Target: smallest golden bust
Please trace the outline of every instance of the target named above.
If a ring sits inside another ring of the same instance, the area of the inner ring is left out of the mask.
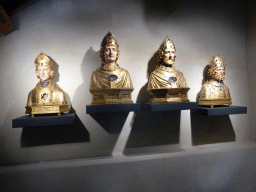
[[[186,80],[182,72],[175,69],[174,64],[176,57],[176,50],[173,41],[167,36],[160,46],[158,50],[158,56],[157,65],[154,71],[150,75],[148,83],[148,87],[147,89],[150,95],[149,102],[156,103],[166,103],[185,102],[189,102],[187,94],[190,88],[187,87]]]
[[[224,59],[219,55],[215,56],[217,57],[212,57],[210,60],[210,66],[207,72],[207,75],[209,79],[204,83],[199,94],[199,98],[198,99],[199,105],[205,105],[210,106],[213,108],[214,105],[226,105],[224,104],[231,106],[232,102],[231,101],[230,92],[228,86],[223,82],[225,78],[226,71],[224,63]]]
[[[35,114],[41,114],[58,113],[59,116],[62,112],[68,112],[69,110],[64,91],[53,81],[54,75],[53,63],[44,53],[40,53],[35,60],[36,68],[36,72],[37,76],[40,80],[38,84],[36,86],[29,94],[26,109],[26,114],[30,114],[33,118]]]

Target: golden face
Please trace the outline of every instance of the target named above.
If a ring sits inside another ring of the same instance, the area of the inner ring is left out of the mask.
[[[105,63],[111,63],[116,61],[117,59],[117,50],[115,45],[111,44],[112,45],[106,45],[104,52]]]
[[[164,51],[163,56],[163,64],[169,65],[173,65],[175,61],[176,57],[176,53],[175,49],[170,48],[166,48]]]
[[[225,72],[226,74],[225,69],[225,67],[217,67],[215,70],[215,72],[214,79],[218,81],[224,81],[225,77]]]
[[[214,62],[216,66],[221,66],[224,62],[223,58],[222,57],[218,55],[218,56],[215,57]]]
[[[49,67],[47,66],[45,66],[41,65],[43,66],[38,66],[37,69],[37,74],[39,79],[43,82],[48,80],[52,77],[50,76],[53,76],[54,71],[51,71]]]

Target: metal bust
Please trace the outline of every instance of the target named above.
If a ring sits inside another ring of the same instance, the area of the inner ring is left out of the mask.
[[[182,102],[188,102],[187,93],[189,89],[187,86],[186,80],[182,72],[175,69],[174,65],[176,58],[176,51],[175,46],[172,40],[167,36],[164,40],[160,46],[158,50],[158,55],[157,64],[155,69],[150,75],[148,83],[148,91],[150,95],[150,102],[157,103]]]
[[[93,98],[92,105],[97,104],[114,104],[133,103],[131,99],[131,92],[133,91],[133,87],[131,79],[129,73],[125,69],[121,68],[117,62],[120,54],[118,42],[117,41],[111,32],[108,32],[103,39],[101,44],[100,55],[102,62],[100,68],[93,72],[91,79],[90,90]]]
[[[26,109],[26,114],[30,114],[33,118],[35,114],[41,114],[58,113],[59,116],[62,112],[68,112],[69,110],[64,91],[53,81],[54,75],[53,62],[44,53],[40,53],[35,60],[36,68],[36,72],[37,76],[40,80],[38,84],[36,86],[29,94]]]
[[[207,72],[208,79],[203,85],[199,94],[199,98],[198,99],[199,105],[207,105],[212,107],[215,105],[227,105],[231,106],[232,102],[231,101],[230,92],[228,86],[224,83],[226,71],[224,60],[220,55],[216,55],[218,56],[213,56],[210,60],[209,68]]]

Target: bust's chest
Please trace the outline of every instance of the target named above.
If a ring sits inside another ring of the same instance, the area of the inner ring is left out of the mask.
[[[55,86],[51,86],[44,88],[43,88],[39,86],[38,85],[34,91],[34,98],[36,103],[41,104],[52,104],[54,101],[55,96],[56,98]]]

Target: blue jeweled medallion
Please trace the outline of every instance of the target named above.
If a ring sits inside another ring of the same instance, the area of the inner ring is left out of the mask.
[[[110,81],[114,81],[117,80],[118,76],[113,74],[112,74],[108,76],[108,80]]]
[[[167,80],[171,83],[175,83],[177,80],[177,78],[175,77],[169,77],[169,80]]]

